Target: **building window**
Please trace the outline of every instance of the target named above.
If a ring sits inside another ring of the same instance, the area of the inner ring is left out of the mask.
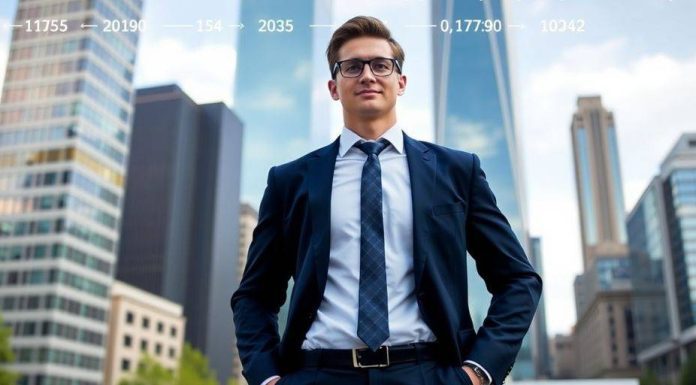
[[[134,318],[134,317],[133,313],[129,311],[129,312],[126,313],[126,323],[129,324],[133,324]]]
[[[149,327],[149,318],[145,317],[144,316],[142,322],[142,326],[144,329],[148,329]]]
[[[158,322],[157,325],[157,329],[158,333],[163,333],[164,329],[164,324],[162,322]]]
[[[155,346],[155,354],[159,356],[160,354],[161,356],[162,347],[163,346],[159,343],[158,342]]]
[[[129,371],[130,369],[130,361],[127,359],[122,359],[121,364],[121,370],[124,371]]]
[[[124,335],[123,345],[126,347],[131,347],[132,345],[132,339],[130,335]]]
[[[172,337],[176,337],[177,333],[177,331],[175,327],[173,325],[170,329],[170,334]]]
[[[148,344],[147,340],[141,340],[141,351],[147,351]]]
[[[170,347],[169,350],[169,357],[171,358],[175,358],[176,352],[174,348]]]

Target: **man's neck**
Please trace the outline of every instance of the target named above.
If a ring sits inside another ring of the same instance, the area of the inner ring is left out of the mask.
[[[359,120],[349,119],[344,116],[344,123],[347,128],[351,130],[364,139],[375,140],[379,138],[388,130],[396,124],[396,117],[392,116],[371,120]]]

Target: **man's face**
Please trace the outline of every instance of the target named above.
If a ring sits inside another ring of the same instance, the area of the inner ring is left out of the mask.
[[[336,74],[336,80],[330,80],[328,86],[333,99],[341,101],[345,113],[367,118],[381,116],[391,112],[394,108],[397,96],[404,93],[406,85],[406,76],[399,73],[396,67],[391,75],[385,76],[378,76],[374,75],[369,65],[365,64],[360,76],[354,78],[344,77],[338,70]],[[357,59],[368,60],[377,57],[394,58],[394,54],[387,40],[373,37],[360,37],[349,40],[339,49],[338,60]]]

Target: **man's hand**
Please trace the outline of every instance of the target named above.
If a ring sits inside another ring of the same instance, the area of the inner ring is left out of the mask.
[[[462,368],[466,373],[469,377],[473,385],[481,385],[481,381],[479,379],[475,374],[471,368],[467,366],[462,366]]]

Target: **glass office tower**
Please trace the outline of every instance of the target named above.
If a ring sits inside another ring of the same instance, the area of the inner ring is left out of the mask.
[[[102,383],[109,302],[108,290],[113,280],[132,110],[132,78],[138,40],[138,32],[102,33],[103,20],[139,20],[142,8],[142,0],[19,0],[0,107],[0,302],[5,321],[13,328],[12,346],[18,360],[10,368],[22,374],[21,385],[70,384],[97,385]]]
[[[520,242],[529,251],[521,163],[519,158],[513,104],[513,86],[510,73],[506,16],[506,11],[501,0],[476,1],[432,0],[432,23],[437,26],[433,35],[433,61],[436,141],[444,146],[475,153],[479,156],[491,187],[496,196],[498,205],[510,222]],[[468,258],[469,301],[475,327],[481,324],[486,315],[491,298],[482,279],[478,276],[473,260]],[[511,376],[516,379],[533,378],[535,374],[528,334],[525,338]],[[487,28],[466,31],[466,19],[490,20]]]
[[[234,96],[234,109],[244,124],[242,168],[241,201],[250,203],[252,207],[258,208],[266,185],[268,172],[271,167],[293,160],[318,147],[328,144],[329,122],[328,96],[322,98],[318,93],[313,93],[313,86],[329,80],[330,74],[323,52],[333,30],[325,26],[331,22],[332,0],[304,0],[289,2],[279,2],[275,0],[241,0],[240,21],[245,24],[245,31],[239,34]],[[283,333],[287,316],[287,302],[279,311],[279,333]],[[288,290],[289,299],[293,284],[291,280]]]

